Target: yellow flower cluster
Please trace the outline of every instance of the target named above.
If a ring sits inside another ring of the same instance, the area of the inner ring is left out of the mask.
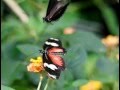
[[[118,45],[119,43],[119,37],[117,36],[108,35],[107,37],[102,39],[102,42],[106,47],[111,48],[112,48]]]
[[[98,90],[102,89],[102,83],[100,81],[96,81],[92,80],[90,81],[86,84],[80,87],[80,90]]]
[[[30,63],[31,62],[27,67],[27,70],[30,72],[40,72],[44,70],[43,63],[43,61],[41,57],[37,57],[37,59],[30,59]]]

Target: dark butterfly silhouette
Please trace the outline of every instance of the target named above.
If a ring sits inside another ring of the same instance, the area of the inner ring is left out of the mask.
[[[49,22],[56,21],[57,20],[62,16],[70,2],[69,0],[49,0],[49,2],[46,15],[43,19],[44,21]]]
[[[46,40],[43,46],[44,51],[40,51],[44,54],[42,55],[43,61],[43,65],[48,74],[48,76],[54,79],[58,79],[60,75],[61,71],[63,71],[65,68],[65,63],[61,55],[65,54],[66,52],[66,51],[62,46],[61,41],[59,39],[49,38],[50,39]]]

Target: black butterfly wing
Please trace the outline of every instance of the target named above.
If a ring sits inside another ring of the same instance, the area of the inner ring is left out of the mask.
[[[57,1],[55,0],[49,0],[49,3],[48,4],[46,16],[50,13],[51,10],[54,6]]]
[[[62,3],[58,3],[57,5],[56,3],[55,9],[54,7],[50,13],[51,20],[54,21],[58,20],[64,13],[66,9],[69,4],[68,2],[66,5],[62,5]]]
[[[55,47],[52,45],[52,43],[56,43],[58,45],[58,47],[62,47],[62,42],[59,39],[49,38],[48,40],[45,41],[44,45],[43,45],[43,49],[45,50],[47,48],[49,47],[50,48],[50,47]],[[47,43],[47,42],[49,42]],[[49,44],[48,44],[49,43]],[[51,44],[50,44],[51,43]]]
[[[48,6],[46,15],[44,19],[47,23],[48,22],[54,21],[58,19],[62,16],[66,9],[69,4],[69,2],[65,2],[62,0],[50,0]]]
[[[50,62],[49,58],[46,53],[43,53],[43,57],[42,55],[43,59],[43,64],[47,64],[47,66],[44,65],[44,67],[47,72],[49,77],[54,79],[58,79],[60,75],[61,71],[59,68],[58,68],[54,70],[51,70],[53,69],[48,66],[53,65],[51,61]]]

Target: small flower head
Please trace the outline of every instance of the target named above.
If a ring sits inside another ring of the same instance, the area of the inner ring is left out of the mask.
[[[41,57],[37,57],[37,59],[30,59],[30,63],[31,62],[27,67],[27,70],[30,72],[40,72],[44,70],[43,63],[43,61]]]
[[[111,48],[112,48],[118,45],[119,43],[119,37],[117,36],[108,35],[107,37],[102,39],[102,42],[106,47]]]
[[[73,34],[75,31],[75,29],[71,27],[67,27],[69,28],[65,28],[63,33],[66,34]]]
[[[100,90],[102,87],[102,83],[99,81],[92,81],[94,80],[91,81],[84,85],[80,87],[80,90]]]

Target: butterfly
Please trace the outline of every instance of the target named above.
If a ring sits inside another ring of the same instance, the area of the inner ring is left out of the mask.
[[[67,52],[66,51],[62,46],[62,44],[60,40],[58,39],[52,38],[48,38],[50,39],[46,40],[43,46],[44,51],[42,51],[43,55],[42,53],[43,63],[43,65],[48,74],[49,77],[55,79],[59,79],[61,71],[65,70],[65,63],[61,55],[63,55]]]
[[[58,20],[63,14],[65,11],[70,2],[68,1],[70,0],[49,0],[49,4],[48,4],[46,16],[43,18],[43,20],[49,23],[50,22]]]

